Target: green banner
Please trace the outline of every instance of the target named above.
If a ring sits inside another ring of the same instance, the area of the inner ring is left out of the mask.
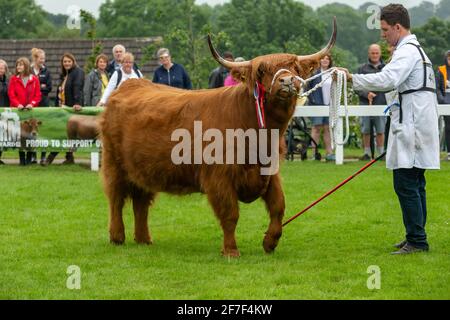
[[[28,110],[19,110],[16,108],[0,108],[0,149],[10,148],[31,149],[39,149],[53,151],[73,150],[96,151],[101,147],[101,143],[98,139],[99,128],[98,127],[98,116],[103,111],[103,107],[84,107],[81,111],[76,111],[68,107],[42,107]]]

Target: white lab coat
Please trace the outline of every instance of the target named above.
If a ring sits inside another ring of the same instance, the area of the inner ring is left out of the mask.
[[[439,148],[439,137],[437,103],[436,93],[423,91],[402,95],[402,105],[403,121],[399,123],[400,108],[396,107],[391,108],[391,120],[386,159],[386,165],[388,169],[410,168],[435,169],[440,169]],[[391,62],[386,65],[381,72],[367,75],[353,74],[353,86],[354,90],[387,91],[395,89],[401,92],[412,89],[417,89],[423,87],[423,64],[421,56],[417,48],[412,45],[407,45],[408,42],[419,44],[415,35],[408,35],[401,40],[394,51]],[[434,77],[429,77],[428,87],[432,85],[436,86]],[[430,62],[429,58],[425,55],[426,61]]]

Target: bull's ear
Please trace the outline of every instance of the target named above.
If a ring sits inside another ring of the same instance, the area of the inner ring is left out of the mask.
[[[246,73],[248,72],[246,68],[233,68],[230,73],[231,73],[231,76],[238,81],[243,82],[247,79],[247,77]]]
[[[42,125],[42,121],[40,120],[38,120],[37,124],[40,125]]]
[[[29,121],[28,120],[24,120],[23,123],[26,125],[30,125]]]
[[[267,71],[267,66],[265,62],[262,62],[258,67],[256,74],[256,78],[258,82],[262,82],[263,77],[264,75]]]

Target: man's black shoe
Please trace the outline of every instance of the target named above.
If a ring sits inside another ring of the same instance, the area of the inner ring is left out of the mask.
[[[404,246],[406,245],[407,241],[406,239],[394,245],[394,247],[400,249]]]
[[[367,161],[371,160],[371,158],[368,154],[364,154],[363,156],[358,159],[362,161]]]
[[[391,254],[396,255],[408,254],[420,252],[424,252],[429,250],[429,247],[423,248],[416,247],[408,243],[406,243],[402,248],[397,251],[391,253]]]

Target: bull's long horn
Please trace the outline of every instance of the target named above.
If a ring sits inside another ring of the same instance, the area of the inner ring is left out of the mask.
[[[215,60],[223,66],[229,69],[233,68],[242,67],[247,67],[251,65],[251,62],[249,61],[237,62],[233,62],[226,60],[220,56],[220,55],[214,47],[211,40],[211,37],[208,33],[208,44],[211,52]]]
[[[334,46],[336,41],[337,31],[337,26],[336,17],[334,17],[333,22],[333,33],[326,47],[324,48],[320,51],[312,55],[298,56],[298,61],[300,62],[306,60],[318,60],[320,59],[329,53]]]

